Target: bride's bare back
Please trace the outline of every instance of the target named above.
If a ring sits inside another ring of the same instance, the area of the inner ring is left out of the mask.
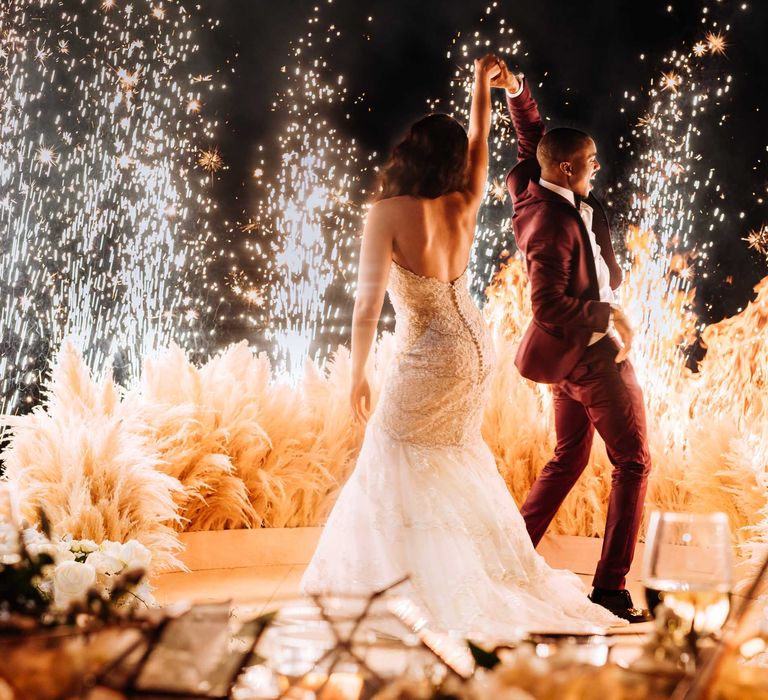
[[[446,283],[458,280],[466,270],[472,244],[476,217],[486,186],[491,105],[490,94],[491,82],[500,78],[507,69],[503,62],[489,55],[475,62],[475,78],[468,134],[448,115],[430,115],[414,124],[410,136],[393,150],[393,172],[400,174],[392,180],[396,186],[372,206],[367,216],[362,239],[352,330],[352,383],[350,401],[356,420],[364,420],[370,408],[370,390],[365,375],[365,367],[375,335],[393,262],[419,276]],[[428,175],[414,186],[413,179],[419,172],[408,171],[408,159],[415,151],[421,154],[421,166]]]
[[[392,259],[399,265],[420,276],[434,278],[448,283],[459,277],[466,269],[472,244],[477,209],[473,202],[464,193],[454,192],[434,199],[400,196],[380,201],[375,205],[380,211],[382,225],[391,230],[392,242]]]

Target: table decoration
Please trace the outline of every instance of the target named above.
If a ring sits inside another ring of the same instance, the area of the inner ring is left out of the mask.
[[[104,670],[144,642],[147,634],[156,624],[156,619],[136,593],[146,581],[146,571],[131,564],[145,561],[146,549],[133,545],[125,551],[133,560],[125,562],[114,548],[115,557],[107,554],[109,550],[72,540],[53,541],[45,514],[40,514],[41,531],[20,530],[7,520],[0,522],[0,676],[14,692],[16,700],[57,700],[83,690]],[[147,610],[146,617],[138,613]]]

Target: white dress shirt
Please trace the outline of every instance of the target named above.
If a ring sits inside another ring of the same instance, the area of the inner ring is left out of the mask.
[[[519,74],[515,77],[517,77],[519,85],[518,89],[514,92],[508,89],[506,91],[507,95],[511,98],[516,98],[522,93],[524,85],[524,74]]]
[[[600,301],[614,304],[618,301],[610,283],[610,272],[594,233],[592,229],[593,219],[593,209],[589,205],[582,201],[580,205],[579,213],[586,226],[594,258],[598,284]],[[574,193],[570,190],[540,178],[539,184],[563,197],[576,207]],[[589,345],[593,344],[605,336],[606,332],[594,332],[590,340]]]

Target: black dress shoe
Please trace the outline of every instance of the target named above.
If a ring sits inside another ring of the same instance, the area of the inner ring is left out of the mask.
[[[625,589],[614,590],[608,589],[595,588],[589,597],[592,602],[605,608],[615,615],[632,623],[639,623],[651,621],[653,617],[649,610],[645,609],[635,608],[629,591]]]

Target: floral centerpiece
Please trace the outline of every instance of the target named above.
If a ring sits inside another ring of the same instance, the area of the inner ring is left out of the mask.
[[[20,529],[0,520],[0,678],[9,684],[18,699],[54,700],[78,693],[114,661],[137,649],[145,640],[147,631],[153,629],[156,623],[148,608],[155,603],[146,577],[152,554],[136,540],[122,543],[107,541],[100,543],[68,537],[52,538],[46,517],[41,516],[41,529]]]
[[[151,563],[151,552],[135,539],[122,543],[106,540],[99,544],[89,539],[78,540],[68,536],[58,539],[50,539],[37,529],[29,528],[19,533],[7,524],[0,523],[0,562],[13,562],[14,558],[21,558],[19,540],[23,541],[30,559],[39,559],[42,554],[53,560],[42,565],[36,585],[45,600],[51,602],[54,610],[65,611],[72,603],[84,602],[89,591],[94,589],[104,596],[108,596],[123,574],[130,572],[143,572],[137,583],[126,591],[120,590],[120,596],[127,596],[149,607],[155,604],[146,574]],[[118,604],[127,602],[127,598],[119,598],[112,601]]]

